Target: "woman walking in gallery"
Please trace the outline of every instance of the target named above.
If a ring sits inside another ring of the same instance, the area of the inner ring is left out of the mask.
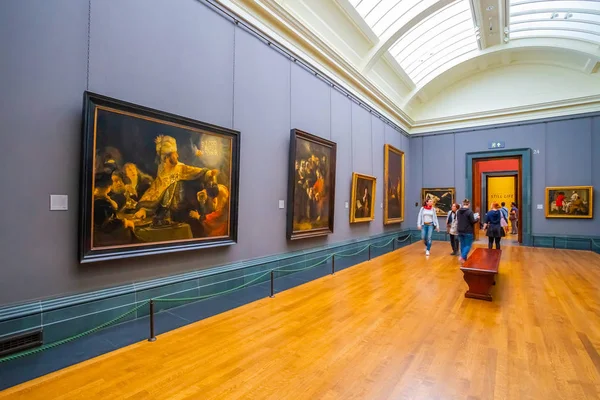
[[[429,256],[431,247],[433,230],[434,228],[439,233],[439,225],[437,217],[436,210],[433,206],[433,200],[428,198],[425,202],[418,215],[417,228],[422,231],[421,234],[423,240],[425,244],[425,252],[426,256]]]
[[[457,203],[453,203],[451,209],[451,210],[448,214],[446,223],[447,229],[447,233],[449,234],[451,243],[452,251],[451,255],[457,255],[459,250],[458,229],[458,225],[457,212],[460,207]]]
[[[518,210],[516,202],[512,202],[511,205],[511,209],[509,218],[511,222],[511,234],[518,234]]]
[[[486,235],[488,238],[488,248],[491,250],[495,241],[495,248],[500,250],[500,244],[501,238],[505,236],[505,232],[501,224],[502,216],[500,209],[499,211],[500,206],[497,202],[493,202],[490,210],[485,216],[485,223],[484,228],[486,231]]]

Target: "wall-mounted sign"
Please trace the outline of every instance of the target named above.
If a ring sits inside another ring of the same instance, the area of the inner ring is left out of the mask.
[[[503,141],[491,141],[489,142],[488,143],[488,149],[498,149],[505,148],[505,142]]]

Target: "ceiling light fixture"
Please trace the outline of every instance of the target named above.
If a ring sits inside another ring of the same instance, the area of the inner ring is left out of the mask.
[[[566,13],[564,19],[568,19],[572,17],[574,15],[571,13]]]

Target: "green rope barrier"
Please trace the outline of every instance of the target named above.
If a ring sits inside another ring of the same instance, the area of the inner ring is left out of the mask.
[[[375,245],[367,245],[355,253],[345,254],[341,253],[333,253],[316,263],[304,268],[291,270],[279,269],[275,269],[268,271],[254,279],[240,286],[220,292],[207,295],[183,298],[173,298],[169,299],[163,298],[158,298],[152,300],[155,302],[185,302],[205,299],[221,295],[235,291],[250,285],[268,275],[273,271],[278,272],[298,272],[307,270],[315,267],[335,256],[346,257],[351,257],[360,254],[371,246],[378,248],[382,248],[393,242],[397,238],[394,238],[381,246]],[[3,363],[34,354],[65,344],[93,333],[112,325],[150,303],[150,301],[146,301],[123,314],[109,321],[82,333],[33,349],[17,353],[6,357],[0,358],[0,363]],[[306,262],[307,261],[303,260],[287,265],[286,267]],[[409,239],[410,235],[406,236],[408,237],[398,242],[403,242]]]
[[[271,271],[269,271],[256,278],[240,286],[220,292],[207,295],[193,297],[183,298],[177,298],[167,299],[155,298],[153,302],[174,302],[189,301],[205,299],[211,297],[217,296],[231,292],[242,288],[248,286],[257,281],[265,276],[270,274]]]
[[[372,247],[377,248],[383,248],[390,244],[391,243],[395,240],[396,240],[396,238],[392,238],[391,240],[387,242],[380,246],[375,244],[371,244]]]
[[[334,254],[332,254],[317,263],[313,264],[308,267],[297,269],[290,270],[280,269],[275,269],[272,271],[279,272],[290,272],[288,273],[294,272],[298,272],[314,268],[319,265],[328,260],[334,256]]]
[[[33,349],[14,354],[6,357],[0,358],[0,363],[2,363],[20,358],[47,350],[72,341],[80,338],[95,332],[99,330],[107,327],[135,312],[142,307],[148,305],[150,301],[146,301],[125,313],[107,322],[89,330],[73,336]]]
[[[365,250],[368,249],[369,245],[367,245],[357,252],[349,254],[335,253],[335,255],[338,255],[342,257],[351,257],[357,255],[361,253]]]

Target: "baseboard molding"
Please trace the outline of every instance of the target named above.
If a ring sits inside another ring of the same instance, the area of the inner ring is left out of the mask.
[[[577,250],[592,251],[600,254],[600,237],[594,236],[559,235],[553,234],[534,234],[532,238],[532,247]]]
[[[336,269],[342,269],[366,261],[368,256],[375,257],[414,242],[415,235],[409,228],[294,252],[241,261],[206,269],[135,283],[131,283],[110,288],[0,308],[0,338],[33,329],[43,329],[44,343],[50,343],[76,335],[98,326],[119,316],[150,299],[163,298],[178,298],[211,295],[235,288],[254,280],[251,286],[260,284],[270,279],[268,275],[256,280],[267,271],[277,268],[284,268],[293,264],[293,269],[305,268],[335,253],[352,254],[369,244],[370,250],[348,257],[336,257]],[[149,311],[148,307],[142,307],[119,322],[124,322],[148,316]],[[181,303],[163,302],[156,305],[155,312],[181,306]],[[392,243],[393,238],[406,240]],[[277,273],[282,277],[286,273]]]

